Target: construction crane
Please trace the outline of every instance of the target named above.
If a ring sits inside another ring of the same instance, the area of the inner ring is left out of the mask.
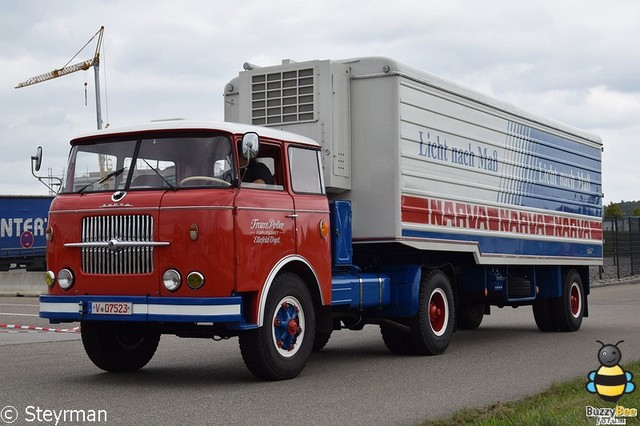
[[[98,130],[102,129],[101,101],[100,96],[99,66],[100,60],[100,54],[103,38],[104,26],[101,26],[99,30],[80,50],[67,64],[61,68],[33,77],[15,86],[16,89],[32,85],[83,70],[85,71],[92,67],[94,68],[95,87],[96,99],[96,108],[97,126]],[[81,51],[93,41],[97,36],[97,46],[93,58],[73,65],[68,65]],[[101,178],[110,172],[112,166],[105,155],[99,154],[98,159],[100,176]],[[85,82],[85,97],[86,95],[86,80]]]
[[[73,65],[66,65],[60,69],[54,69],[54,70],[31,78],[15,86],[16,89],[32,85],[83,70],[85,71],[92,67],[94,68],[96,100],[97,129],[101,129],[102,125],[100,91],[99,74],[100,52],[103,36],[104,26],[101,26],[100,30],[83,46],[82,50],[97,37],[97,45],[93,58]],[[69,62],[75,58],[74,56]]]

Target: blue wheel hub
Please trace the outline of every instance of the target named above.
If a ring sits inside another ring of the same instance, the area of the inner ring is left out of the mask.
[[[298,338],[303,331],[300,325],[299,312],[299,308],[290,302],[283,302],[276,313],[273,326],[274,328],[274,336],[277,346],[284,351],[291,351],[295,348]]]

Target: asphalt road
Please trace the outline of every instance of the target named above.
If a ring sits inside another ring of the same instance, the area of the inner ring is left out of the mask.
[[[55,424],[55,415],[67,410],[105,410],[108,424],[230,424],[255,425],[290,424],[301,425],[414,424],[423,420],[446,416],[460,408],[485,406],[500,401],[515,400],[548,388],[552,383],[575,377],[586,377],[588,372],[598,368],[596,340],[613,343],[624,340],[620,346],[624,362],[640,359],[640,283],[594,288],[590,300],[590,315],[577,333],[541,333],[537,331],[530,308],[494,309],[478,330],[457,332],[446,354],[436,357],[406,357],[391,355],[384,346],[377,327],[369,326],[360,332],[340,331],[335,333],[324,350],[312,356],[306,368],[298,378],[286,382],[266,383],[257,381],[245,368],[235,339],[219,342],[163,336],[156,356],[144,370],[129,374],[110,374],[101,372],[86,358],[78,333],[59,333],[0,329],[0,359],[2,366],[0,384],[0,407],[14,407],[0,413],[17,416],[16,424]],[[48,325],[37,316],[37,298],[0,298],[0,324]],[[50,422],[39,422],[46,414],[49,409]]]

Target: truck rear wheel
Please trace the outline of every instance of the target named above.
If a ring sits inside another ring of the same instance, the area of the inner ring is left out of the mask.
[[[420,287],[418,314],[412,319],[411,330],[413,353],[424,355],[435,355],[443,353],[448,346],[453,332],[455,315],[453,294],[449,280],[446,274],[440,270],[431,270],[422,281]]]
[[[412,340],[411,334],[404,332],[399,327],[387,324],[380,324],[381,335],[386,346],[390,352],[399,355],[410,355],[415,353]]]
[[[315,314],[311,297],[305,284],[299,276],[291,273],[284,273],[275,278],[267,298],[264,314],[263,326],[240,334],[239,339],[240,350],[245,364],[252,374],[261,379],[268,380],[283,380],[295,377],[302,371],[312,351],[315,331]]]
[[[146,365],[152,358],[158,346],[161,334],[147,325],[134,323],[81,321],[81,335],[84,348],[91,361],[98,367],[109,372],[129,372],[138,370]]]
[[[555,300],[555,304],[554,308],[557,328],[561,331],[571,332],[576,331],[580,328],[582,321],[584,312],[585,300],[584,290],[580,275],[575,269],[571,269],[567,273],[564,278],[561,298]]]

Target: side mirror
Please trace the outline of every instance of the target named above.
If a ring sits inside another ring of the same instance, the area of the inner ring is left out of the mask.
[[[32,175],[48,188],[51,192],[57,194],[59,190],[53,189],[52,185],[58,186],[60,189],[62,185],[62,179],[58,177],[52,176],[37,176],[35,173],[39,171],[41,167],[43,154],[42,151],[42,147],[38,146],[35,156],[31,156],[31,169]],[[46,184],[45,180],[50,181]]]
[[[259,137],[257,133],[253,132],[250,132],[243,135],[242,142],[242,154],[248,161],[254,158],[258,155],[259,149]]]
[[[36,155],[31,157],[32,165],[36,172],[40,170],[42,161],[42,147],[38,146],[37,150]]]

